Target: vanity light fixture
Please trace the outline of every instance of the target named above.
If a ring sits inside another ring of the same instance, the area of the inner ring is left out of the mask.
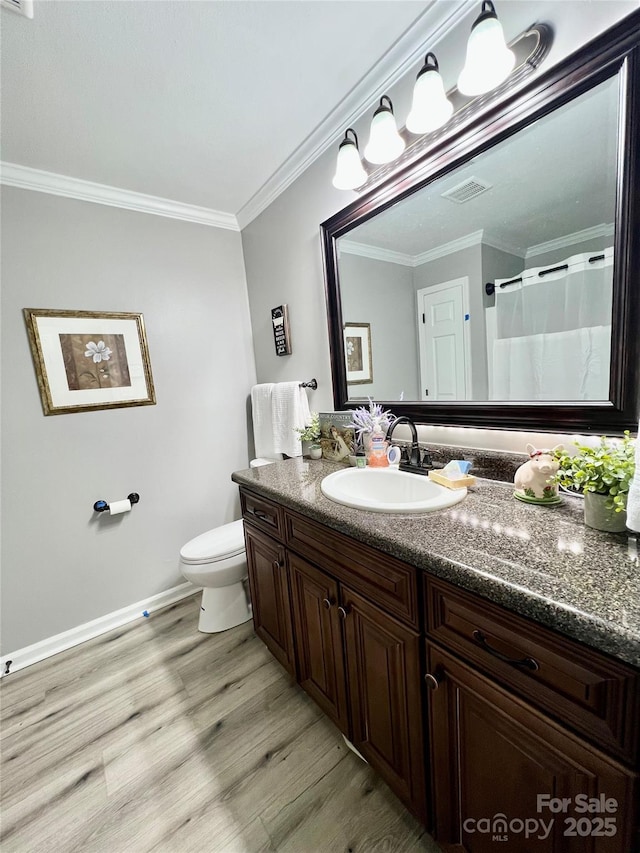
[[[364,150],[364,158],[375,167],[367,168],[360,156],[357,136],[350,127],[340,145],[333,185],[338,189],[366,191],[381,179],[386,179],[395,167],[394,160],[399,164],[413,162],[438,138],[447,134],[447,125],[472,115],[476,108],[484,108],[488,97],[476,101],[476,97],[491,92],[490,97],[496,97],[509,86],[518,85],[537,69],[547,54],[553,40],[553,29],[546,23],[535,23],[507,44],[492,0],[483,0],[480,14],[473,24],[468,42],[465,65],[456,84],[446,92],[435,53],[428,52],[414,84],[412,107],[404,126],[399,132],[389,96],[383,96],[372,118],[369,142]]]
[[[385,95],[380,100],[380,104],[374,113],[371,123],[370,136],[369,141],[364,150],[364,156],[371,164],[383,164],[393,161],[404,151],[405,143],[398,131],[393,111],[393,105],[391,99]]]
[[[343,190],[356,189],[366,182],[368,175],[362,164],[359,151],[357,134],[352,128],[348,128],[345,133],[345,137],[340,144],[336,167],[336,172],[332,181],[334,187]],[[349,137],[349,133],[353,135],[353,139]]]
[[[466,61],[458,79],[457,88],[464,95],[473,96],[483,94],[495,88],[507,78],[515,66],[515,54],[507,47],[502,26],[498,20],[493,3],[489,0],[483,0],[481,13],[473,24],[467,45]]]
[[[418,74],[414,88],[412,106],[406,122],[407,129],[414,134],[425,134],[437,129],[444,125],[452,115],[454,107],[446,95],[436,56],[430,52],[425,56],[425,62]]]

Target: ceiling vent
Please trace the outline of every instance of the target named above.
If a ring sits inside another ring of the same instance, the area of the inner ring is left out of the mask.
[[[4,8],[10,9],[28,18],[33,18],[33,0],[0,0],[0,5]]]
[[[459,204],[464,203],[492,188],[492,185],[485,181],[473,177],[467,179],[441,194],[442,197]]]

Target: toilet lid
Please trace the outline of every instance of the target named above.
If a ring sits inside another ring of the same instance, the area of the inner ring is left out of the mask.
[[[191,540],[184,545],[180,552],[180,559],[186,563],[203,563],[219,561],[242,553],[245,549],[243,522],[239,520],[210,530]]]

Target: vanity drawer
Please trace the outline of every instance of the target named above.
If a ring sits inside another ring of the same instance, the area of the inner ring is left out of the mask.
[[[278,505],[241,487],[240,496],[243,519],[268,533],[273,537],[282,540],[283,534],[283,509]]]
[[[632,763],[638,760],[638,720],[640,716],[640,673],[628,666],[489,602],[439,580],[427,578],[425,594],[426,622],[429,637],[460,655],[552,716],[559,719],[613,754]]]
[[[394,558],[295,513],[287,510],[285,514],[285,539],[288,546],[320,567],[337,579],[378,605],[413,628],[419,628],[416,569]]]

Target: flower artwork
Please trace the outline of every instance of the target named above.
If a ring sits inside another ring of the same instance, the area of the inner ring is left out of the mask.
[[[373,382],[373,371],[371,341],[371,328],[369,323],[346,323],[344,327],[344,339],[347,383],[352,384],[366,384]]]
[[[124,387],[130,386],[131,383],[123,335],[104,335],[100,336],[77,334],[78,335],[61,334],[59,338],[63,357],[66,377],[69,390]]]
[[[97,344],[91,340],[87,345],[87,349],[85,352],[85,357],[91,357],[94,362],[98,363],[103,360],[109,360],[112,350],[105,345],[104,341],[99,341]]]
[[[44,309],[23,309],[44,415],[72,413],[90,410],[155,404],[155,394],[142,314]]]

